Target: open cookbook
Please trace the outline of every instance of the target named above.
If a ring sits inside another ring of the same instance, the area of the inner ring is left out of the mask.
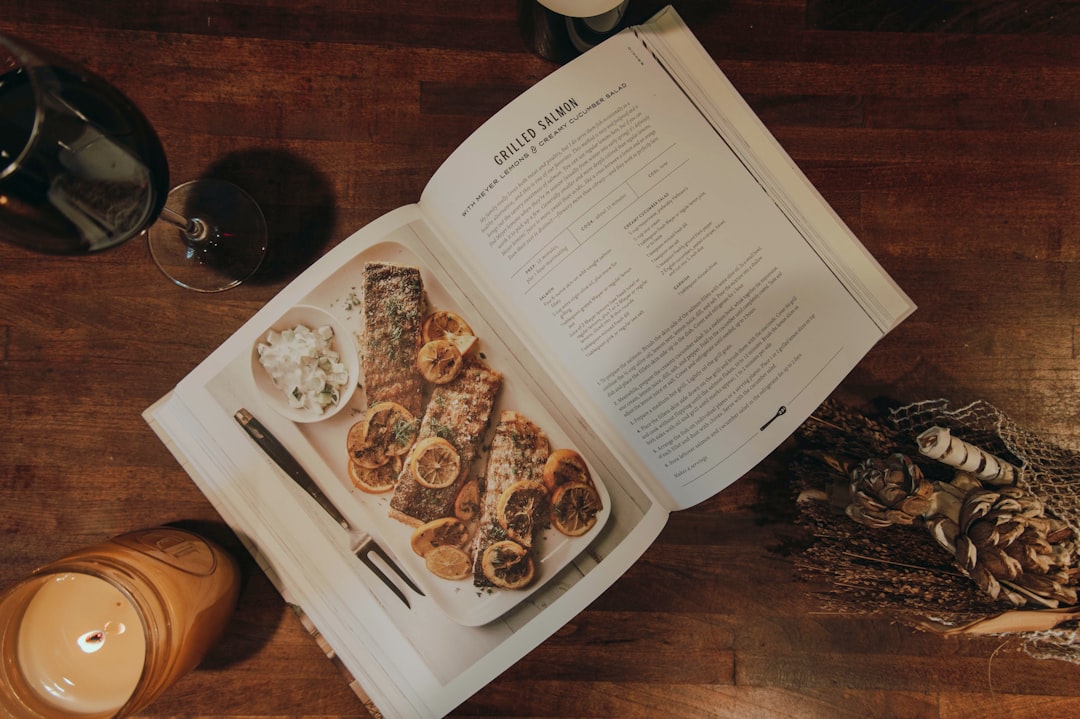
[[[672,512],[700,503],[730,485],[778,446],[833,390],[876,342],[914,310],[914,306],[813,188],[674,12],[669,8],[562,67],[504,108],[463,143],[436,172],[417,203],[388,213],[345,239],[295,279],[146,413],[145,418],[355,683],[371,710],[390,716],[437,717],[449,712],[582,611],[646,551]],[[305,332],[331,375],[312,390],[269,380],[303,365]],[[250,416],[286,457],[278,457],[237,419]],[[296,418],[288,407],[315,399],[317,407]]]

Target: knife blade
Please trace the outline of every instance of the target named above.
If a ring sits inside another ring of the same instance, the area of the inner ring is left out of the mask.
[[[340,511],[325,494],[306,470],[273,434],[268,431],[248,410],[241,408],[234,413],[234,418],[261,449],[299,486],[350,535],[351,551],[411,609],[411,604],[404,593],[371,559],[370,554],[374,553],[414,591],[421,596],[425,596],[423,592],[415,583],[388,555],[369,534],[355,530]]]

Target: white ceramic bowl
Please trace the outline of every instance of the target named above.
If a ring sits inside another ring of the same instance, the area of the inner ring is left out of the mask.
[[[360,372],[358,350],[352,332],[330,313],[318,307],[307,305],[296,305],[259,335],[251,349],[251,370],[255,383],[267,403],[276,411],[292,421],[306,423],[321,421],[333,416],[348,404],[357,386]],[[296,328],[299,324],[313,330],[326,326],[331,327],[334,335],[329,347],[338,354],[348,371],[348,380],[339,388],[339,398],[336,404],[328,405],[320,415],[305,408],[295,408],[290,405],[284,389],[278,387],[260,362],[258,346],[267,342],[267,335],[271,330],[282,331]]]

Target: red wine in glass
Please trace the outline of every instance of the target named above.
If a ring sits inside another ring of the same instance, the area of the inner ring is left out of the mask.
[[[147,231],[152,255],[159,266],[175,283],[199,291],[217,291],[237,285],[255,272],[266,252],[266,223],[254,200],[235,185],[218,180],[195,180],[169,192],[169,169],[164,150],[150,123],[134,104],[105,80],[75,65],[0,35],[0,239],[37,251],[56,254],[78,254],[106,249]]]
[[[159,214],[168,191],[169,175],[165,154],[156,135],[138,110],[110,86],[87,76],[80,77],[61,67],[47,66],[39,69],[36,82],[32,82],[29,71],[21,67],[0,75],[0,191],[0,232],[6,240],[43,252],[69,254],[93,251],[113,246],[142,232]]]

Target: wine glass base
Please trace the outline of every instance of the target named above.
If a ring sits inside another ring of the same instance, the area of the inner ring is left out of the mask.
[[[206,239],[193,239],[182,229],[160,218],[148,231],[148,243],[151,254],[161,271],[178,285],[198,292],[218,292],[237,286],[255,273],[265,257],[267,248],[267,227],[262,211],[251,196],[234,184],[217,179],[201,179],[182,184],[170,191],[166,204],[169,209],[190,220],[198,220],[207,227]]]

